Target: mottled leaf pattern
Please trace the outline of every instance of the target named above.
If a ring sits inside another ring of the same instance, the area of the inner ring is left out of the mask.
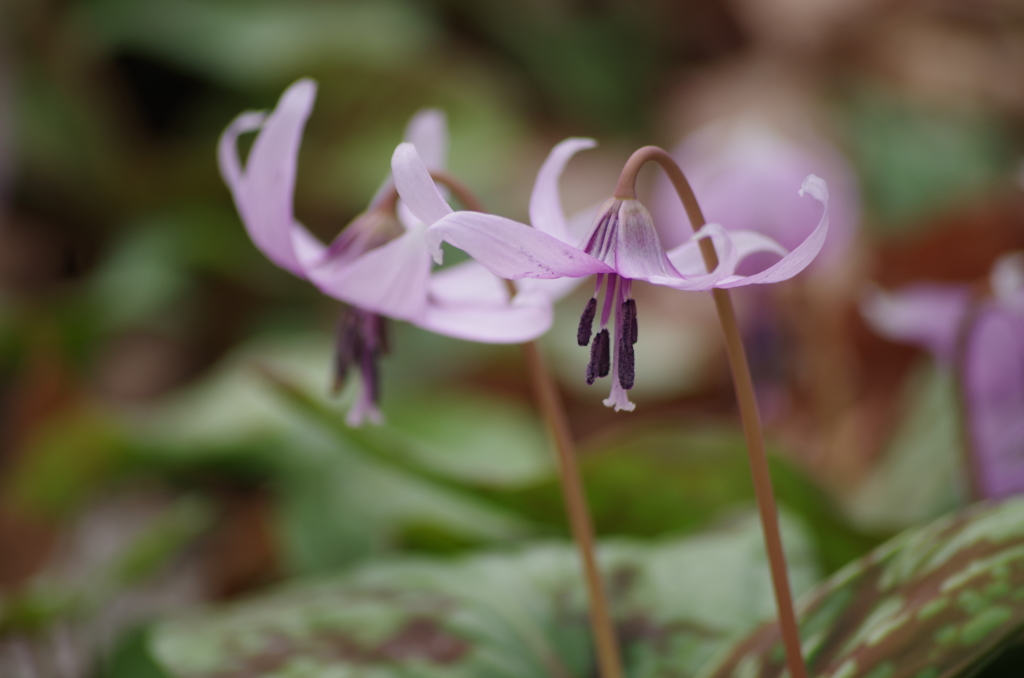
[[[575,552],[568,544],[546,544],[513,551],[450,560],[406,559],[369,565],[333,579],[297,585],[242,603],[156,625],[151,636],[151,652],[163,669],[176,678],[234,678],[298,676],[313,678],[359,675],[375,677],[484,676],[527,678],[589,676],[594,673],[582,584]],[[644,545],[628,542],[606,544],[600,552],[631,677],[690,676],[717,651],[775,613],[759,526],[751,516],[719,531],[685,539]],[[815,581],[816,569],[806,536],[791,522],[783,522],[795,588],[805,590]]]
[[[950,678],[975,674],[1003,645],[1014,641],[1024,624],[1024,499],[1018,498],[998,504],[983,504],[917,529],[910,530],[839,572],[800,602],[801,634],[810,677],[816,678]],[[767,624],[734,648],[720,661],[699,674],[707,678],[782,678],[788,675],[776,624]]]

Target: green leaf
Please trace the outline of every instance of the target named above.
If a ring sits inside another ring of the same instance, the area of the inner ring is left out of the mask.
[[[918,105],[884,91],[862,92],[851,106],[851,133],[854,156],[862,175],[866,200],[890,233],[904,232],[949,209],[973,200],[992,188],[1014,161],[1006,130],[990,115]]]
[[[101,0],[85,5],[84,16],[93,31],[112,47],[142,51],[188,67],[196,72],[234,84],[247,85],[277,83],[324,64],[370,68],[393,67],[421,58],[434,41],[436,30],[429,16],[410,3],[394,0],[338,3],[296,2],[289,3],[176,0]]]
[[[149,631],[147,627],[138,627],[125,634],[117,643],[104,663],[99,673],[99,678],[169,678],[168,674],[153,660],[149,648]]]
[[[936,518],[965,504],[962,437],[955,379],[949,371],[928,366],[919,368],[908,381],[902,400],[903,418],[890,443],[882,460],[846,503],[846,509],[852,520],[864,529],[895,532]]]
[[[577,557],[571,545],[553,543],[453,560],[407,559],[369,565],[342,577],[295,585],[246,601],[158,624],[152,633],[152,654],[169,674],[181,678],[226,674],[324,677],[356,674],[383,678],[391,676],[586,676],[594,672],[583,589]],[[737,634],[774,614],[774,602],[757,518],[748,516],[717,531],[690,538],[649,544],[621,541],[604,544],[600,555],[630,676],[687,675]],[[817,576],[807,537],[794,521],[783,519],[784,535],[794,588],[804,591]]]
[[[999,650],[1018,639],[1024,624],[1024,499],[1016,498],[997,504],[982,504],[907,532],[839,572],[800,602],[799,611],[803,647],[810,675],[849,678],[957,678],[972,675],[997,656]],[[707,678],[772,678],[787,675],[777,626],[772,623],[755,632],[699,674]]]
[[[754,496],[745,444],[741,433],[731,428],[672,424],[653,424],[648,421],[635,425],[626,425],[617,435],[581,449],[581,467],[597,531],[605,535],[660,536],[702,529],[723,513],[753,503]],[[785,461],[777,452],[770,457],[773,484],[780,504],[801,517],[815,538],[817,549],[827,572],[834,571],[879,543],[879,539],[851,528],[831,498],[799,469]],[[539,523],[562,527],[565,521],[560,488],[555,478],[504,496],[509,505]]]
[[[279,500],[277,520],[286,563],[293,572],[323,572],[349,566],[367,557],[410,545],[406,534],[428,532],[440,537],[434,543],[462,546],[525,537],[532,527],[517,514],[460,485],[455,477],[485,477],[497,485],[534,477],[544,468],[533,420],[514,407],[505,415],[496,414],[502,403],[481,399],[476,413],[499,430],[520,437],[519,442],[487,448],[482,432],[463,438],[452,426],[456,413],[444,414],[439,428],[408,415],[409,435],[386,427],[348,428],[344,421],[344,399],[336,401],[325,396],[331,352],[329,341],[300,338],[273,342],[257,342],[234,353],[205,381],[166,400],[138,420],[136,429],[141,461],[176,470],[219,468],[229,473],[257,473],[257,479],[272,485]],[[429,546],[428,541],[416,536],[416,544]],[[412,439],[424,432],[423,443]],[[489,457],[504,452],[506,459]]]

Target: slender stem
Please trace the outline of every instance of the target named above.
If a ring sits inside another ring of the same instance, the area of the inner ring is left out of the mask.
[[[621,661],[607,598],[596,560],[594,531],[587,504],[564,406],[554,381],[536,342],[526,342],[522,346],[533,388],[550,435],[556,446],[564,501],[572,533],[581,558],[590,605],[589,610],[591,628],[594,635],[600,673],[603,678],[622,678]]]
[[[594,530],[578,465],[571,433],[563,402],[538,344],[532,341],[522,344],[523,355],[528,368],[532,388],[547,429],[556,449],[560,482],[571,532],[580,556],[589,602],[589,616],[601,678],[623,678],[622,665],[608,600],[597,563]],[[481,203],[465,185],[447,173],[432,171],[431,176],[435,181],[449,188],[466,209],[473,211],[483,211]],[[517,293],[511,281],[506,281],[511,297]]]
[[[806,678],[807,673],[801,649],[799,633],[787,571],[776,507],[765,450],[763,433],[752,379],[731,299],[727,290],[715,288],[712,293],[725,340],[727,355],[735,387],[741,421],[746,441],[756,497],[764,536],[789,672],[792,678]],[[664,169],[680,197],[694,230],[700,229],[706,222],[687,179],[670,155],[659,147],[647,146],[636,151],[626,163],[615,190],[615,198],[635,199],[635,182],[638,171],[647,161],[654,161]],[[712,272],[719,262],[711,238],[705,238],[700,241],[700,248],[707,270]]]

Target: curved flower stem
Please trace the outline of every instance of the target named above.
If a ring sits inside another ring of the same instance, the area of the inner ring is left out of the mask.
[[[756,498],[763,530],[789,672],[792,678],[806,678],[807,674],[802,652],[778,521],[777,510],[765,450],[763,433],[752,379],[731,299],[727,290],[713,288],[712,293],[725,340],[727,355],[735,387],[741,421],[747,445]],[[655,146],[646,146],[633,153],[622,170],[614,196],[623,199],[636,199],[635,183],[638,170],[649,161],[654,161],[664,169],[681,199],[693,229],[698,231],[706,222],[691,188],[681,169],[667,152]],[[702,238],[699,244],[706,267],[709,272],[718,266],[719,261],[711,238]]]
[[[529,372],[532,390],[557,454],[560,483],[571,532],[582,563],[585,585],[588,593],[590,626],[594,639],[599,669],[600,678],[623,678],[621,659],[610,611],[610,607],[597,563],[594,530],[578,465],[571,432],[562,399],[537,341],[522,343],[523,356]],[[447,187],[467,210],[483,212],[481,203],[466,186],[447,173],[432,171],[431,176],[436,182]],[[517,293],[511,281],[506,281],[511,297]]]

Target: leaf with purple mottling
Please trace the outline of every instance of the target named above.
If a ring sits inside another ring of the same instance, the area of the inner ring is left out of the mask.
[[[801,636],[811,678],[956,678],[976,675],[1007,646],[1017,642],[1024,626],[1024,497],[997,504],[983,504],[906,532],[840,571],[800,601]],[[782,678],[788,676],[777,626],[773,622],[759,629],[699,673],[702,678]]]

